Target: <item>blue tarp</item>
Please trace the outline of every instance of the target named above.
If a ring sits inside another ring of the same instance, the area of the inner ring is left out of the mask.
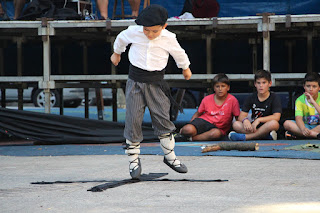
[[[316,14],[320,13],[320,0],[303,0],[305,1],[297,0],[218,0],[220,7],[219,17],[226,17],[249,16],[254,16],[258,13],[268,12],[273,13],[277,15],[294,14]],[[151,0],[151,4],[159,4],[163,6],[167,9],[169,13],[169,17],[179,16],[182,10],[184,4],[184,0],[171,0],[167,1],[159,0]],[[131,9],[129,3],[125,0],[125,13],[130,14]],[[113,11],[114,0],[109,0],[109,14],[111,15]],[[120,14],[120,2],[118,6],[117,14]],[[142,0],[140,11],[143,5],[143,0]]]
[[[254,16],[258,13],[268,12],[273,13],[277,15],[294,14],[318,14],[320,11],[320,0],[303,0],[305,1],[297,0],[218,0],[220,7],[219,17],[227,17],[250,16]],[[179,16],[182,10],[184,4],[184,0],[171,0],[167,1],[159,0],[151,0],[151,4],[159,4],[167,8],[169,13],[169,17]],[[8,16],[12,18],[14,14],[14,9],[11,1],[7,1],[7,10]],[[131,14],[131,9],[128,1],[124,1],[125,5],[125,14]],[[113,8],[114,0],[109,0],[109,16],[112,17]],[[121,13],[120,1],[118,1],[117,14]],[[92,0],[93,8],[95,14],[96,11],[96,4],[95,0]],[[142,9],[144,0],[141,0],[140,10]],[[2,4],[5,2],[1,0]]]
[[[254,16],[258,13],[268,12],[273,13],[277,15],[294,14],[317,14],[320,12],[319,8],[320,8],[320,0],[303,0],[305,1],[297,0],[218,0],[220,7],[219,17],[226,17],[249,16]]]
[[[305,1],[297,0],[218,0],[220,7],[219,17],[226,17],[249,16],[254,16],[258,13],[268,12],[273,13],[277,15],[294,14],[316,14],[320,13],[320,0],[303,0]],[[179,16],[182,10],[184,4],[184,0],[171,0],[167,1],[159,0],[151,0],[151,4],[159,4],[167,8],[169,13],[169,17]],[[112,14],[112,7],[114,3],[114,0],[109,0],[109,14]],[[127,15],[130,13],[130,5],[126,1],[125,7]],[[120,10],[116,12],[120,14]],[[118,7],[120,9],[120,3]],[[142,10],[142,3],[141,8]],[[143,2],[143,0],[140,1]]]
[[[280,158],[293,159],[297,159],[320,160],[320,154],[317,152],[305,150],[290,150],[290,147],[297,145],[304,145],[311,141],[309,140],[305,140],[289,141],[285,140],[271,141],[253,141],[259,143],[259,151],[238,151],[234,150],[228,151],[221,151],[201,153],[201,146],[206,145],[210,145],[218,143],[220,141],[214,142],[177,142],[176,144],[175,151],[178,156],[221,156],[244,157]],[[89,144],[80,144],[52,146],[53,145],[32,145],[32,143],[23,142],[15,145],[5,144],[0,144],[0,156],[61,156],[84,155],[125,155],[122,144],[121,143],[113,144],[101,144],[97,145]],[[163,155],[159,142],[152,143],[141,143],[141,155]],[[310,143],[319,144],[319,140],[314,140]]]

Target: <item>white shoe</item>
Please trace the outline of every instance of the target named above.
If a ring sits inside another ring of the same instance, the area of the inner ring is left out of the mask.
[[[277,140],[277,132],[274,130],[270,132],[270,137],[271,135],[272,140]]]

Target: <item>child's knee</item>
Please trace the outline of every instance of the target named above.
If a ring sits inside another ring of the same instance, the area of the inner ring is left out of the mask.
[[[288,128],[290,124],[288,120],[286,120],[283,124],[283,126],[286,130]]]
[[[278,121],[274,120],[270,120],[272,121],[269,121],[270,128],[273,130],[278,130],[280,126]]]
[[[286,130],[290,130],[294,124],[295,126],[296,124],[290,120],[286,120],[283,124],[283,126]]]
[[[196,131],[195,127],[192,125],[188,124],[183,127],[182,128],[180,132],[182,135],[193,135]]]
[[[242,122],[238,121],[235,121],[232,126],[234,130],[238,130],[242,128],[243,128],[243,126]]]
[[[216,129],[211,130],[209,136],[210,138],[209,139],[213,140],[220,139],[223,135],[221,131],[219,129],[215,128]]]

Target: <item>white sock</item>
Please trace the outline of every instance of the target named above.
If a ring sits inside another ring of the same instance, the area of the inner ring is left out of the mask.
[[[172,134],[168,133],[169,134],[164,134],[160,136],[159,136],[161,147],[165,155],[165,157],[169,163],[174,165],[175,166],[180,166],[180,162],[176,157],[174,150],[173,150],[175,146],[175,140]]]
[[[138,162],[140,151],[140,142],[132,142],[128,140],[126,140],[126,143],[127,145],[125,153],[128,154],[129,162],[129,169],[131,170],[138,165],[139,160]]]

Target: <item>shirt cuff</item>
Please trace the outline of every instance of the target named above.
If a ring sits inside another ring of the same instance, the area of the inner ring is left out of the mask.
[[[114,53],[121,55],[122,52],[118,50],[114,50]]]
[[[181,68],[184,70],[188,69],[189,67],[189,65],[186,66]]]

